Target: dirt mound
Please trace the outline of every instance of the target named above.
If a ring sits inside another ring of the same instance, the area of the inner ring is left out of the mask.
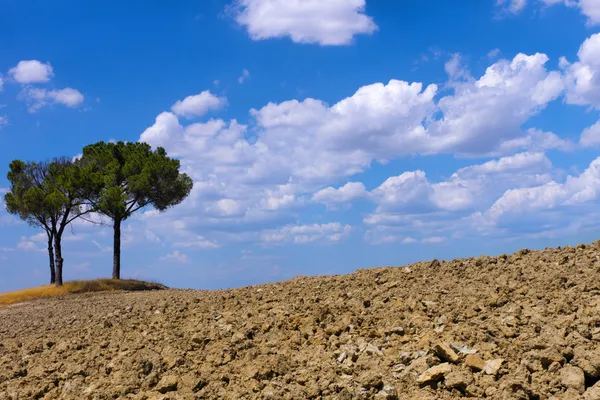
[[[0,399],[257,399],[446,399],[462,397],[501,399],[600,399],[600,241],[593,244],[534,252],[523,250],[511,256],[471,258],[446,262],[423,262],[405,267],[362,270],[347,276],[300,278],[281,283],[218,291],[194,291],[172,290],[155,292],[82,294],[61,299],[50,299],[0,308]]]

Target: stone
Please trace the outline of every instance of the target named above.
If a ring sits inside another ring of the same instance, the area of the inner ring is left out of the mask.
[[[447,362],[454,363],[458,362],[459,358],[459,357],[456,353],[450,346],[445,343],[438,343],[434,348],[434,350],[436,354],[441,359]]]
[[[483,360],[478,356],[473,354],[470,354],[466,356],[464,365],[472,370],[476,371],[480,371],[484,370],[486,362]]]
[[[393,386],[391,386],[385,385],[382,390],[374,396],[375,399],[382,400],[397,400],[398,398],[398,394],[397,389]]]
[[[417,382],[422,385],[441,380],[444,376],[452,371],[452,365],[448,363],[443,363],[430,368],[425,371],[417,378]]]
[[[560,370],[560,377],[562,385],[568,388],[571,388],[578,391],[582,395],[585,391],[585,378],[584,371],[580,368],[572,366],[566,366]]]
[[[161,379],[157,385],[156,388],[157,391],[164,394],[165,393],[169,392],[176,391],[178,386],[178,380],[176,376],[168,375],[161,378]]]
[[[389,335],[394,334],[401,336],[404,335],[405,331],[403,327],[394,327],[390,329],[385,333]]]
[[[600,400],[600,382],[598,382],[586,390],[583,396],[583,400]]]
[[[575,352],[575,356],[572,363],[580,368],[584,371],[585,375],[594,378],[600,378],[600,350],[588,351],[582,348],[583,349],[576,348]]]
[[[452,389],[456,389],[462,392],[466,390],[467,386],[471,385],[475,381],[472,373],[466,370],[461,369],[461,370],[452,371],[445,376],[445,384],[447,388]]]
[[[500,369],[500,368],[504,361],[505,360],[500,358],[501,359],[486,360],[485,364],[483,369],[486,374],[491,375],[496,375]]]
[[[383,386],[382,376],[380,374],[369,371],[364,371],[358,378],[358,383],[364,388],[368,389]]]

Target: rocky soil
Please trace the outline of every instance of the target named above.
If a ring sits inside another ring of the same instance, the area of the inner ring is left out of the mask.
[[[33,302],[0,308],[0,399],[450,399],[462,397],[497,399],[600,399],[600,241],[593,244],[534,252],[525,250],[507,256],[464,259],[445,262],[429,261],[403,267],[362,270],[347,276],[297,278],[281,283],[218,291],[171,290],[154,292],[87,294]]]

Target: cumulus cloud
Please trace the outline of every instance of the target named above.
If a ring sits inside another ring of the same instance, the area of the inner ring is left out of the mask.
[[[369,194],[369,198],[377,204],[377,213],[366,218],[365,222],[372,224],[380,223],[381,215],[398,212],[414,214],[427,213],[438,211],[457,211],[471,209],[492,202],[507,189],[517,186],[531,186],[549,181],[551,177],[548,173],[552,163],[541,153],[522,153],[515,155],[460,169],[445,181],[434,183],[430,182],[424,171],[413,171],[389,178]]]
[[[439,98],[437,85],[397,80],[360,87],[354,94],[331,105],[315,98],[269,103],[260,108],[250,110],[251,120],[247,126],[234,120],[213,119],[189,124],[183,123],[175,112],[164,112],[140,135],[140,140],[155,146],[165,147],[169,154],[180,158],[183,170],[195,180],[195,186],[187,200],[169,214],[184,222],[178,230],[192,236],[198,231],[220,244],[233,240],[249,240],[298,219],[298,211],[315,202],[330,206],[366,196],[376,203],[377,212],[365,218],[365,222],[394,218],[397,211],[420,209],[419,213],[436,212],[465,212],[483,204],[489,206],[508,188],[543,184],[551,179],[543,152],[550,149],[565,151],[575,149],[574,144],[552,133],[534,129],[523,130],[521,126],[562,94],[564,89],[561,73],[546,69],[547,55],[537,53],[532,55],[520,54],[509,60],[502,59],[492,63],[482,76],[473,77],[460,62],[446,67],[453,84]],[[411,171],[391,178],[369,194],[361,182],[351,182],[338,188],[331,184],[363,172],[375,163],[418,154],[422,155],[451,154],[466,157],[511,157],[533,160],[539,168],[518,180],[513,173],[490,172],[481,176],[467,177],[467,171],[459,171],[449,180],[431,183],[423,171]],[[164,224],[170,222],[159,214],[148,214],[145,223]]]
[[[367,194],[364,184],[360,182],[349,182],[337,189],[332,187],[328,187],[317,192],[312,196],[312,200],[315,202],[326,204],[349,202],[358,198],[363,197]]]
[[[74,108],[80,105],[84,100],[84,95],[77,90],[72,88],[66,88],[58,90],[50,90],[43,88],[36,88],[29,86],[23,89],[20,95],[23,100],[27,103],[29,112],[33,113],[39,110],[43,107],[49,104],[61,104],[71,108]]]
[[[513,14],[517,14],[524,10],[529,3],[540,3],[544,6],[552,6],[560,4],[569,7],[578,9],[582,15],[586,16],[588,25],[595,25],[600,24],[600,3],[596,0],[541,0],[537,1],[523,0],[497,0],[496,2],[499,7],[506,12]]]
[[[595,147],[600,146],[600,120],[598,122],[591,126],[585,129],[582,133],[580,139],[580,145],[583,147]]]
[[[446,239],[447,238],[434,236],[435,237],[429,237],[422,239],[423,244],[424,243],[433,244],[444,242]]]
[[[22,236],[19,241],[16,247],[18,250],[26,252],[41,252],[47,250],[44,248],[39,248],[35,242],[31,240],[26,237]]]
[[[372,34],[378,28],[373,19],[365,14],[365,0],[330,0],[326,1],[316,0],[235,0],[232,9],[237,23],[245,27],[253,40],[260,40],[272,38],[290,37],[293,42],[300,43],[317,43],[321,45],[346,45],[351,43],[356,34]]]
[[[580,176],[568,176],[564,183],[559,183],[555,181],[551,181],[539,186],[523,188],[510,189],[490,207],[485,216],[492,220],[497,221],[506,215],[517,214],[522,215],[544,209],[553,209],[563,206],[575,206],[592,201],[597,200],[600,193],[600,158],[596,158]]]
[[[199,117],[207,113],[212,110],[217,110],[226,106],[227,102],[226,98],[217,96],[206,90],[197,95],[189,96],[182,100],[177,101],[171,108],[174,114],[182,117],[189,118]]]
[[[325,243],[338,242],[349,234],[352,229],[350,225],[343,225],[338,222],[333,223],[305,225],[289,225],[279,229],[267,231],[261,234],[261,242],[266,245],[285,243],[291,243],[300,244],[316,242]]]
[[[587,38],[581,46],[578,52],[578,61],[571,64],[564,58],[561,59],[561,65],[564,71],[566,86],[566,99],[568,104],[585,105],[590,105],[597,109],[600,109],[600,32]]]
[[[552,164],[543,153],[521,153],[516,155],[493,160],[459,169],[446,180],[438,182],[431,182],[423,171],[406,172],[398,176],[388,178],[385,182],[370,192],[368,196],[377,206],[374,212],[366,216],[363,221],[369,228],[364,237],[373,244],[397,242],[407,235],[414,235],[416,231],[425,236],[421,240],[431,237],[440,237],[440,233],[446,232],[447,237],[462,229],[466,229],[467,222],[461,222],[472,214],[488,208],[508,190],[515,188],[525,188],[536,187],[552,181]]]
[[[182,253],[178,250],[175,250],[171,253],[167,254],[167,255],[160,258],[160,260],[167,261],[172,261],[180,263],[186,263],[190,260],[187,254]]]
[[[201,236],[196,236],[193,240],[184,242],[177,242],[173,244],[174,247],[191,248],[196,248],[211,249],[218,248],[221,246],[217,242],[208,240]]]
[[[10,69],[8,73],[10,77],[19,83],[25,84],[38,83],[44,83],[49,81],[54,75],[52,66],[48,63],[43,63],[37,60],[22,60],[14,67]]]

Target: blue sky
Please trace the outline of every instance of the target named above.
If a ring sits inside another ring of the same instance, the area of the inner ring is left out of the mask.
[[[14,159],[39,160],[79,154],[83,146],[102,140],[145,141],[182,160],[182,167],[196,182],[187,201],[163,214],[148,209],[135,215],[124,225],[122,263],[123,276],[157,280],[173,287],[222,288],[286,279],[298,275],[347,273],[359,268],[402,264],[419,260],[507,253],[525,247],[536,248],[596,241],[599,229],[600,141],[600,0],[483,0],[478,2],[343,0],[266,0],[148,1],[143,3],[7,0],[0,17],[0,166]],[[48,282],[44,236],[7,213],[0,204],[0,292]],[[65,236],[65,280],[111,275],[111,229],[77,220]],[[0,191],[7,191],[6,166],[0,176]]]

